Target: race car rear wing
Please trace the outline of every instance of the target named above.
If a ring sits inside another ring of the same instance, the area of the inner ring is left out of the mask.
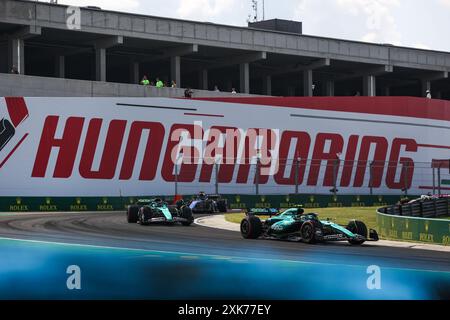
[[[246,215],[263,215],[272,216],[276,215],[280,213],[280,210],[275,208],[249,208],[251,209],[247,209]]]

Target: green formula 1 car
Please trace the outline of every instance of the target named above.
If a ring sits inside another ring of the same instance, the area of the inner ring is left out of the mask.
[[[179,223],[185,226],[191,225],[194,221],[192,210],[187,206],[183,206],[179,208],[175,206],[170,206],[165,202],[160,199],[143,199],[138,201],[135,205],[130,205],[127,210],[127,219],[128,223],[138,223],[142,225],[147,225],[155,223],[172,224]]]
[[[301,241],[309,243],[332,241],[347,241],[353,245],[360,245],[367,241],[378,241],[378,235],[376,231],[372,229],[368,230],[365,224],[361,221],[353,220],[345,227],[328,220],[319,220],[318,215],[314,213],[305,214],[303,208],[292,208],[280,213],[275,209],[253,209],[248,212],[246,217],[242,220],[240,228],[242,236],[246,239],[258,239],[256,238]],[[270,215],[272,217],[263,222],[256,214]]]

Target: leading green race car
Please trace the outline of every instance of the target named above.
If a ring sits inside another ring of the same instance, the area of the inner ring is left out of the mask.
[[[180,223],[184,226],[190,226],[194,221],[192,210],[186,206],[182,206],[178,208],[175,206],[170,206],[165,202],[160,199],[141,199],[134,205],[130,205],[127,210],[127,223],[138,223],[142,225],[147,225],[155,223],[171,224]]]
[[[372,229],[368,230],[365,224],[361,221],[353,220],[345,227],[328,220],[319,220],[318,215],[314,213],[305,214],[303,208],[292,208],[280,213],[275,209],[253,209],[248,212],[246,217],[242,220],[240,228],[242,236],[246,239],[257,239],[257,238],[301,241],[312,244],[317,242],[336,241],[347,241],[353,245],[360,245],[367,241],[378,241],[378,235],[376,231]],[[263,222],[256,214],[270,215],[272,217]]]

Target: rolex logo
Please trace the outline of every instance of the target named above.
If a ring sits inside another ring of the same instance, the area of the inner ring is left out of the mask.
[[[51,203],[51,198],[46,198],[45,203],[47,204],[45,205],[50,205]]]
[[[79,205],[81,204],[81,198],[76,198],[76,204]]]
[[[315,197],[314,196],[310,196],[309,199],[311,203],[314,203],[315,199]]]
[[[104,205],[105,203],[105,206],[108,202],[108,198],[103,198],[102,200]]]
[[[425,230],[427,234],[429,230],[429,221],[426,221],[425,224]]]
[[[16,198],[16,203],[17,205],[21,205],[22,201],[22,199],[20,198]]]
[[[236,201],[236,203],[240,203],[241,199],[239,195],[237,195],[235,199]]]

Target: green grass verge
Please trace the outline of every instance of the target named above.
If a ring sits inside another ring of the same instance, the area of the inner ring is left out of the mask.
[[[376,217],[376,213],[377,207],[357,207],[353,208],[319,208],[311,210],[306,209],[306,212],[312,211],[318,213],[320,219],[325,220],[328,218],[337,223],[343,225],[347,225],[349,221],[355,219],[363,221],[367,226],[368,228],[377,229]],[[244,213],[238,213],[234,214],[226,214],[225,217],[227,221],[235,223],[240,223],[245,215]],[[261,216],[262,219],[266,219],[267,217]]]

